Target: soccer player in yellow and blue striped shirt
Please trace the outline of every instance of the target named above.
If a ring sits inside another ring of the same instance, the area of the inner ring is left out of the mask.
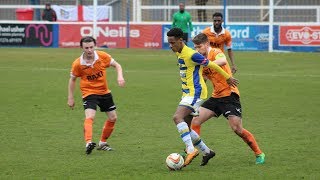
[[[188,165],[200,152],[196,149],[195,149],[193,144],[203,152],[206,153],[210,153],[210,150],[193,130],[190,131],[188,125],[185,121],[185,118],[191,114],[196,114],[200,106],[204,101],[207,97],[207,88],[204,79],[202,75],[203,71],[203,67],[207,67],[211,68],[215,70],[226,78],[229,85],[234,86],[238,84],[237,80],[233,78],[227,73],[219,66],[212,61],[210,61],[202,55],[196,51],[186,46],[183,40],[183,31],[178,28],[172,28],[167,34],[168,42],[172,51],[176,53],[178,60],[179,67],[180,71],[180,75],[182,86],[182,98],[176,111],[173,117],[175,123],[182,139],[186,146],[186,150],[187,156],[186,155],[184,166]],[[196,137],[198,138],[191,138]]]

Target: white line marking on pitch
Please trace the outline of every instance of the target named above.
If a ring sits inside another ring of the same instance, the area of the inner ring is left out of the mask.
[[[295,74],[286,74],[276,73],[278,74],[272,73],[268,74],[264,73],[242,73],[238,72],[235,76],[251,76],[278,77],[313,77],[318,78],[320,77],[320,73],[319,75],[315,74],[305,74],[301,75]],[[69,73],[70,69],[66,68],[60,68],[40,67],[36,68],[18,67],[0,67],[0,72],[1,70],[20,71],[64,71],[67,73]],[[126,70],[123,72],[128,73],[146,73],[165,74],[178,74],[178,72],[173,72],[154,70],[155,71],[149,70]]]

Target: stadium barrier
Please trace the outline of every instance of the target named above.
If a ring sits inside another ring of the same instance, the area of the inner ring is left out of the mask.
[[[98,38],[98,45],[102,47],[117,48],[159,48],[168,49],[168,44],[166,41],[166,32],[170,26],[172,20],[172,16],[179,8],[176,2],[172,1],[136,0],[130,0],[113,1],[99,0],[100,4],[109,9],[105,19],[110,23],[99,23],[97,18],[93,18],[93,22],[88,23],[84,22],[70,22],[71,24],[58,23],[49,25],[50,24],[38,21],[25,22],[13,20],[19,17],[15,10],[19,8],[31,8],[39,12],[45,5],[31,5],[21,0],[14,0],[0,5],[0,23],[3,27],[0,33],[0,46],[31,46],[58,47],[76,47],[78,42],[76,39],[84,35],[90,34]],[[233,50],[256,51],[265,51],[267,46],[268,52],[277,51],[296,51],[319,52],[320,46],[319,38],[320,8],[319,0],[302,1],[298,0],[287,1],[281,0],[277,1],[271,0],[260,1],[252,0],[238,2],[236,1],[217,0],[219,1],[208,1],[207,6],[196,6],[193,1],[186,1],[186,10],[190,12],[194,21],[196,21],[197,10],[201,9],[206,10],[208,17],[208,22],[196,22],[194,31],[190,33],[192,37],[202,31],[203,28],[211,25],[210,16],[215,12],[223,12],[224,16],[224,26],[231,31],[233,39]],[[52,1],[53,7],[60,7],[53,4],[58,4],[66,8],[58,9],[59,19],[65,20],[71,17],[77,17],[70,20],[86,21],[86,18],[99,17],[98,0],[93,1],[82,1],[83,5],[89,5],[88,8],[79,8],[78,3],[73,3]],[[22,32],[6,32],[9,26],[14,30],[16,26],[10,26],[15,23],[18,29],[27,29],[23,38],[21,36]],[[72,7],[78,11],[71,16],[71,11],[68,11],[68,7]],[[37,20],[39,15],[37,16],[32,19]],[[88,12],[86,16],[81,16]]]
[[[27,21],[23,22],[0,22],[0,43],[1,47],[58,47],[62,48],[73,47],[79,47],[79,41],[82,36],[92,36],[94,31],[93,26],[91,22],[74,23],[68,22],[58,22],[60,23],[44,22]],[[273,48],[284,51],[320,52],[320,26],[312,25],[299,26],[287,25],[276,25],[272,27],[274,32],[273,41]],[[169,45],[167,41],[166,33],[172,26],[168,23],[164,24],[144,23],[138,23],[134,24],[130,24],[129,35],[130,43],[129,48],[136,48],[169,49]],[[269,33],[269,25],[230,25],[225,28],[230,30],[233,39],[233,49],[240,51],[268,51]],[[127,48],[127,27],[126,23],[114,22],[111,23],[99,22],[96,29],[97,47],[116,48]],[[201,32],[206,27],[212,24],[206,25],[194,23],[194,29],[191,33],[191,37]],[[193,46],[190,40],[188,46]]]

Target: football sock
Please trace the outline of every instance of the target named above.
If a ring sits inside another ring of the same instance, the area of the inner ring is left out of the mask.
[[[200,136],[201,125],[199,125],[191,124],[191,129],[193,130]]]
[[[193,130],[191,130],[190,133],[191,138],[194,146],[196,147],[205,155],[210,153],[210,150],[206,145],[201,139],[199,135]]]
[[[186,149],[187,153],[192,153],[194,151],[194,147],[191,139],[189,128],[186,122],[182,122],[178,124],[177,123],[177,128],[179,133],[180,133],[181,138],[185,144],[186,145]]]
[[[103,128],[100,140],[102,142],[106,142],[106,141],[110,136],[112,133],[114,128],[115,122],[111,122],[110,120],[106,120]]]
[[[92,141],[92,129],[93,119],[89,118],[87,119],[85,119],[84,124],[84,136],[86,143],[88,143]]]
[[[259,147],[253,135],[247,130],[243,128],[242,133],[240,136],[243,140],[245,142],[250,146],[250,148],[254,151],[255,155],[258,155],[262,153],[262,152]]]

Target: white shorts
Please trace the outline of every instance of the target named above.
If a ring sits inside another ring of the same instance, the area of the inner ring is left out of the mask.
[[[189,115],[198,116],[199,114],[199,108],[203,103],[205,101],[204,99],[196,98],[195,98],[191,96],[184,96],[186,97],[182,97],[181,102],[180,100],[179,106],[184,106],[192,110],[193,112]]]

